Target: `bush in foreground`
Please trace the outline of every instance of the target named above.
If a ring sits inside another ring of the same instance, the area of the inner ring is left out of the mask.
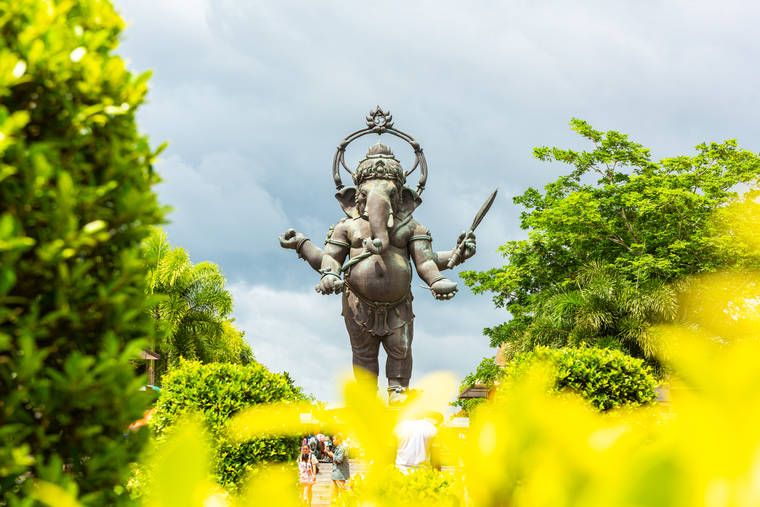
[[[443,443],[460,461],[463,467],[455,471],[454,484],[462,484],[443,499],[434,495],[437,477],[423,490],[414,487],[413,478],[409,482],[389,480],[383,464],[371,468],[356,492],[372,492],[361,499],[365,505],[394,507],[418,494],[417,506],[438,506],[456,502],[460,490],[459,505],[555,507],[662,506],[751,506],[760,504],[760,490],[757,486],[760,449],[760,371],[757,367],[760,345],[756,337],[759,321],[754,307],[726,318],[724,313],[746,304],[744,292],[725,289],[726,276],[710,276],[687,296],[692,307],[716,309],[711,313],[701,311],[691,325],[662,328],[664,343],[668,343],[668,366],[677,374],[673,379],[674,395],[671,409],[677,414],[664,417],[656,406],[616,412],[615,417],[590,409],[585,404],[548,393],[543,375],[513,375],[508,396],[500,396],[480,410],[463,438],[461,432],[442,433]],[[255,505],[299,506],[295,471],[272,475],[250,487],[242,497],[228,500],[215,484],[203,483],[202,459],[190,459],[202,454],[202,443],[191,433],[166,445],[174,448],[156,468],[165,470],[163,498],[156,498],[158,506],[186,505],[190,507],[225,505],[236,507]],[[375,392],[366,392],[349,383],[345,390],[347,427],[361,442],[377,443],[393,437],[393,417],[404,417],[402,411],[390,412],[381,405]],[[294,413],[262,410],[244,420],[253,437],[277,426],[296,430]],[[425,389],[425,396],[436,401],[452,394],[445,382],[438,382]],[[380,464],[388,451],[383,445],[367,446],[368,458]],[[748,290],[760,286],[760,275],[745,272],[742,281]],[[196,491],[193,501],[177,502],[178,496]],[[732,336],[728,343],[715,337]]]
[[[426,467],[420,467],[405,474],[395,468],[384,471],[382,481],[366,479],[360,475],[354,475],[350,482],[351,490],[341,496],[337,503],[337,507],[359,507],[369,505],[417,506],[422,505],[441,507],[456,507],[463,503],[463,493],[461,487],[461,480],[457,480],[455,476],[447,473],[441,473]]]
[[[544,377],[529,374],[517,376],[506,397],[498,397],[479,411],[463,440],[458,434],[443,443],[461,460],[462,468],[455,470],[453,482],[426,469],[396,481],[384,467],[372,467],[367,475],[356,482],[356,493],[343,498],[345,504],[395,507],[406,502],[431,507],[458,505],[557,507],[595,507],[645,505],[668,507],[701,505],[748,506],[759,504],[760,489],[756,488],[760,439],[757,420],[760,415],[760,371],[755,364],[760,348],[756,339],[726,345],[706,338],[703,331],[675,327],[664,331],[672,346],[669,357],[682,390],[672,401],[677,416],[664,418],[654,406],[619,412],[617,418],[589,409],[586,404],[547,393]],[[385,424],[374,392],[363,397],[350,395],[355,389],[350,385],[346,387],[347,416],[352,416],[350,428],[362,442],[382,441],[394,426]],[[253,485],[240,502],[235,498],[228,504],[235,507],[258,505],[298,506],[294,471]],[[188,438],[173,444],[185,454],[176,453],[164,462],[166,471],[180,470],[173,483],[166,483],[165,498],[172,499],[171,493],[189,490],[185,477],[192,476],[192,468],[177,465],[194,462],[187,457],[200,452],[197,439]],[[185,505],[201,507],[222,499],[213,484],[189,483],[204,493]],[[246,421],[252,427],[268,428],[278,424],[271,412],[262,411],[257,422],[254,415]],[[752,338],[757,328],[729,322],[736,332],[744,330],[746,338]],[[379,461],[386,451],[378,446],[369,458]],[[426,396],[437,397],[444,393],[433,388],[425,391]],[[289,415],[278,422],[287,424]],[[760,284],[756,276],[749,283]],[[441,488],[445,482],[453,487]]]
[[[151,165],[156,153],[150,150],[147,138],[137,133],[135,110],[144,100],[148,75],[131,75],[120,58],[112,55],[124,23],[107,0],[59,2],[22,0],[0,3],[0,504],[21,505],[23,496],[39,494],[41,485],[52,483],[62,486],[84,505],[122,505],[131,503],[122,487],[144,439],[139,433],[126,443],[123,436],[129,423],[140,418],[151,398],[137,390],[144,381],[130,364],[153,328],[144,308],[144,268],[138,249],[150,226],[163,220],[151,187],[157,180]]]

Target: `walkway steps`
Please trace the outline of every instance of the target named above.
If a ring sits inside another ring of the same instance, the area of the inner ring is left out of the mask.
[[[330,500],[330,492],[332,469],[332,463],[319,463],[319,472],[317,475],[317,480],[312,489],[313,494],[312,503],[312,507],[325,507],[329,506]],[[357,473],[366,474],[370,467],[369,462],[357,459],[350,459],[349,462],[351,477]]]

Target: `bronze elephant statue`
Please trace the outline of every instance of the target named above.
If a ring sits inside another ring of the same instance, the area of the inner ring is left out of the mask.
[[[457,293],[457,284],[442,275],[455,251],[462,253],[455,259],[460,263],[476,253],[475,235],[460,235],[456,246],[452,251],[433,252],[431,232],[412,217],[413,212],[422,202],[417,191],[405,186],[406,174],[390,149],[380,142],[371,147],[352,175],[355,186],[340,188],[335,195],[346,215],[328,232],[324,251],[291,228],[278,238],[282,247],[296,250],[322,277],[315,290],[323,294],[342,293],[342,312],[351,342],[354,372],[360,368],[374,377],[376,386],[379,370],[378,357],[381,344],[387,353],[386,371],[390,393],[401,393],[408,387],[412,372],[412,356],[413,320],[411,284],[413,263],[420,277],[438,300],[449,300]]]

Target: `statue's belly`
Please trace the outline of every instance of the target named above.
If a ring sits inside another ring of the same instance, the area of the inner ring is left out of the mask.
[[[406,295],[410,287],[412,272],[409,259],[402,253],[396,252],[393,247],[381,256],[374,255],[363,260],[351,268],[348,277],[349,282],[354,289],[366,298],[373,301],[390,302],[397,301]]]

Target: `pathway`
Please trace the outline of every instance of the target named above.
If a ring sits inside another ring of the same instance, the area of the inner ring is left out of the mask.
[[[329,506],[330,498],[330,491],[332,468],[332,463],[319,463],[319,472],[317,475],[317,480],[313,487],[313,492],[312,507],[325,507]],[[366,460],[349,459],[351,476],[357,473],[366,474],[369,468],[369,464]]]

